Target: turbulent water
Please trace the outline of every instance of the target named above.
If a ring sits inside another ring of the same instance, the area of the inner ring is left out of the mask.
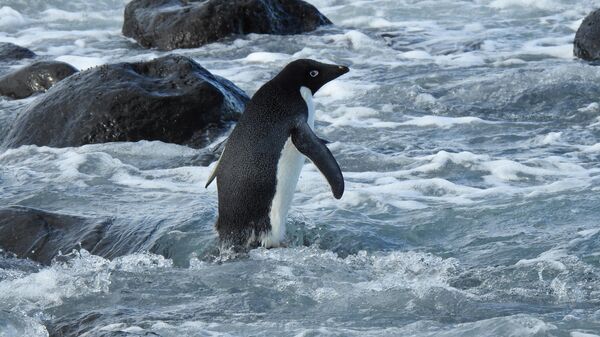
[[[251,250],[247,256],[219,255],[214,227],[217,206],[215,186],[203,187],[212,167],[197,166],[200,150],[158,142],[114,143],[61,149],[31,146],[0,151],[0,205],[23,205],[66,214],[113,219],[124,237],[147,236],[147,242],[136,252],[109,260],[80,250],[45,266],[4,254],[0,259],[0,336],[530,336],[600,336],[600,68],[572,57],[572,39],[583,17],[600,3],[586,0],[310,0],[336,25],[298,36],[250,35],[176,53],[190,56],[213,73],[226,77],[251,94],[293,58],[308,58],[349,65],[352,72],[325,86],[317,95],[317,133],[327,139],[344,172],[347,186],[343,200],[334,200],[326,182],[310,162],[304,166],[288,222],[288,248]],[[44,59],[66,61],[81,70],[104,63],[152,59],[165,53],[141,48],[120,34],[126,0],[0,0],[0,41],[29,47]],[[5,136],[18,112],[35,98],[15,101],[0,100],[0,138]],[[21,66],[24,62],[0,66],[0,74]]]

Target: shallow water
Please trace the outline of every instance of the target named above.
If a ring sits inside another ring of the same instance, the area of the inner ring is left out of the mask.
[[[572,40],[580,22],[600,1],[562,0],[481,0],[463,1],[371,0],[311,0],[336,25],[302,36],[247,36],[177,53],[192,57],[210,71],[226,77],[251,94],[291,59],[305,57],[350,65],[352,72],[326,86],[316,96],[318,133],[327,139],[344,172],[348,188],[341,202],[333,199],[326,183],[311,163],[304,167],[288,223],[288,248],[254,250],[242,258],[215,252],[216,187],[202,188],[211,170],[198,164],[203,151],[157,142],[103,144],[63,149],[29,146],[0,152],[0,205],[22,205],[74,215],[114,219],[124,245],[134,237],[147,239],[130,254],[108,260],[83,251],[67,254],[48,268],[4,254],[0,258],[0,336],[562,336],[579,337],[600,335],[600,106],[600,68],[572,58]],[[165,53],[143,49],[120,35],[125,1],[0,0],[0,40],[28,47],[45,59],[66,61],[81,69],[105,63],[151,59]],[[0,139],[5,135],[26,101],[0,101]],[[0,65],[0,74],[25,63]]]

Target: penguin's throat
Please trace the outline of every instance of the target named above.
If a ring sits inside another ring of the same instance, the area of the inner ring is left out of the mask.
[[[308,118],[307,122],[312,129],[314,129],[315,113],[315,109],[313,99],[313,95],[312,91],[308,88],[303,86],[300,90],[300,93],[302,97],[306,104],[308,113]]]

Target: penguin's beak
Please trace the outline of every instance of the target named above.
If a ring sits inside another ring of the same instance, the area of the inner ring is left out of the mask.
[[[338,68],[342,75],[343,74],[348,73],[350,69],[346,66],[339,65]]]
[[[337,67],[337,71],[338,75],[334,78],[336,78],[343,75],[344,74],[348,73],[351,70],[346,66],[338,65]]]
[[[327,82],[331,81],[349,72],[350,69],[346,66],[338,65],[333,65],[328,69],[327,74]]]

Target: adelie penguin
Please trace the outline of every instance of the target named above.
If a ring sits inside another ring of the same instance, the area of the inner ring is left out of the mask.
[[[322,139],[314,134],[315,111],[312,96],[324,85],[349,71],[348,67],[321,63],[307,58],[291,62],[276,76],[260,88],[248,103],[245,110],[225,144],[223,152],[207,183],[207,188],[216,177],[218,194],[218,217],[216,228],[222,243],[236,247],[247,247],[262,246],[268,248],[281,246],[285,238],[287,215],[305,158],[309,158],[325,177],[330,185],[335,198],[340,199],[344,191],[344,180],[340,167]]]

